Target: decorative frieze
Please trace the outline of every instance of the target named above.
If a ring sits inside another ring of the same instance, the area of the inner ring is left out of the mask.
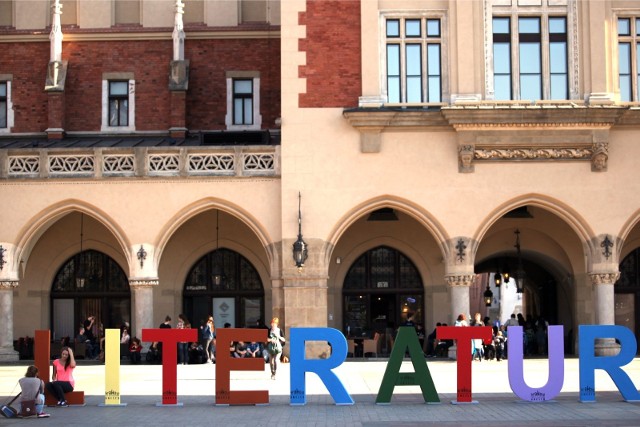
[[[115,151],[100,148],[95,150],[51,149],[32,149],[12,150],[6,157],[6,162],[0,162],[0,176],[24,179],[91,177],[104,179],[119,177],[218,176],[276,176],[279,172],[279,147],[262,147],[249,146],[229,148],[186,147],[164,148],[161,152],[151,149],[140,150],[128,149]]]
[[[593,150],[586,148],[554,148],[550,147],[542,148],[535,147],[519,148],[486,148],[476,147],[474,154],[474,160],[586,160],[590,160],[593,154]]]

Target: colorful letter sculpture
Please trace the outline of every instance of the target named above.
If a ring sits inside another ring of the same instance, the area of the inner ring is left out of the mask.
[[[230,387],[230,371],[264,371],[264,360],[262,357],[254,358],[232,358],[228,350],[229,346],[232,341],[257,342],[267,342],[267,333],[266,329],[251,329],[219,328],[217,332],[216,340],[219,345],[216,355],[216,405],[235,405],[258,404],[265,404],[269,403],[269,395],[267,390],[232,391]]]
[[[438,339],[454,339],[457,343],[457,400],[451,403],[472,403],[472,357],[471,344],[473,339],[491,340],[492,336],[492,328],[488,326],[484,327],[463,327],[447,326],[445,327],[438,327],[436,333]]]
[[[508,328],[509,349],[508,368],[508,374],[510,386],[513,392],[523,400],[533,402],[540,402],[552,400],[559,394],[563,386],[564,374],[564,339],[563,326],[548,326],[548,353],[549,373],[547,382],[543,387],[537,388],[531,388],[525,383],[524,376],[523,349],[523,328],[520,326],[512,326]]]
[[[634,359],[637,349],[637,342],[632,331],[625,327],[616,325],[579,325],[579,372],[580,402],[595,402],[595,369],[604,369],[612,379],[625,400],[629,402],[635,402],[640,401],[640,394],[629,377],[621,368],[629,363]],[[599,338],[616,338],[620,344],[620,352],[613,356],[594,356],[595,342]]]
[[[108,329],[104,332],[106,336],[105,341],[105,406],[113,405],[117,406],[121,406],[120,395],[120,329]]]
[[[154,341],[162,343],[162,361],[163,365],[162,394],[162,405],[177,405],[177,342],[188,342],[197,341],[198,337],[198,333],[197,329],[159,329],[142,329],[142,341]]]
[[[337,405],[352,405],[354,402],[339,379],[332,370],[340,365],[345,361],[348,349],[346,339],[340,331],[332,328],[291,328],[290,371],[290,405],[306,405],[306,389],[305,376],[306,372],[313,372],[322,380]],[[330,343],[332,349],[331,356],[326,359],[305,359],[305,341],[326,341]]]
[[[389,404],[396,385],[400,386],[419,385],[421,388],[424,400],[428,403],[439,403],[440,401],[421,347],[414,327],[406,326],[399,328],[395,341],[376,400],[376,403],[380,404],[384,403]],[[400,373],[400,369],[405,353],[408,349],[414,369],[414,373]]]

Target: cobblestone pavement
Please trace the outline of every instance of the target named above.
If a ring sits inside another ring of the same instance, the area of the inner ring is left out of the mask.
[[[196,365],[178,366],[178,406],[161,406],[161,367],[150,365],[122,365],[121,370],[121,396],[126,406],[116,407],[98,406],[104,402],[104,365],[80,364],[75,373],[77,389],[85,391],[86,405],[66,408],[46,408],[52,415],[47,419],[0,419],[1,426],[23,426],[46,423],[70,426],[171,426],[194,425],[257,426],[336,426],[348,425],[374,427],[388,426],[407,427],[435,425],[452,426],[640,426],[640,403],[625,402],[606,373],[596,371],[596,403],[580,403],[578,399],[578,359],[565,359],[565,382],[561,394],[551,403],[524,403],[510,391],[507,375],[507,362],[473,362],[473,398],[478,404],[453,405],[456,387],[456,361],[429,359],[429,368],[441,400],[441,404],[425,404],[418,386],[397,386],[390,405],[376,405],[375,400],[386,366],[386,361],[376,360],[343,363],[335,372],[355,401],[355,405],[337,406],[316,374],[307,374],[307,404],[303,406],[289,406],[289,365],[281,364],[276,381],[271,381],[267,366],[264,372],[231,372],[232,390],[269,390],[269,404],[256,406],[216,406],[214,394],[215,380],[215,365]],[[23,374],[28,363],[0,366],[0,401],[18,392],[13,387]],[[547,377],[547,359],[525,360],[525,379],[530,387],[545,385]],[[637,388],[640,384],[640,359],[636,359],[624,368]],[[404,361],[402,371],[413,371],[409,361]]]

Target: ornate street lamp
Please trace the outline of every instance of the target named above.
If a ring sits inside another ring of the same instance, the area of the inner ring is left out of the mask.
[[[302,238],[301,223],[301,195],[299,191],[299,203],[298,222],[299,228],[297,240],[293,244],[293,257],[295,264],[299,271],[301,271],[308,256],[308,247],[306,243]]]
[[[223,279],[223,275],[222,270],[217,260],[220,254],[217,254],[218,248],[219,226],[219,210],[217,210],[216,215],[216,228],[215,249],[213,255],[212,278],[213,285],[218,288],[222,283]]]
[[[493,294],[490,288],[488,283],[485,291],[483,295],[484,299],[484,302],[486,307],[490,307],[492,303],[493,298]]]

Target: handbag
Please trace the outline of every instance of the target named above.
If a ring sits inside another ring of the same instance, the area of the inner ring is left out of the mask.
[[[6,418],[13,418],[17,416],[18,412],[16,409],[11,406],[11,405],[21,394],[22,393],[18,393],[13,399],[11,399],[9,403],[6,403],[2,405],[0,409],[0,413]],[[12,395],[15,390],[15,385],[14,388],[11,393]],[[16,385],[17,387],[17,382]]]
[[[272,355],[276,355],[282,352],[282,344],[281,344],[279,339],[272,332],[270,335],[270,340],[267,346],[267,351]]]
[[[25,400],[21,402],[21,406],[20,415],[22,417],[27,417],[37,415],[36,408],[36,403],[35,399],[33,400]]]

